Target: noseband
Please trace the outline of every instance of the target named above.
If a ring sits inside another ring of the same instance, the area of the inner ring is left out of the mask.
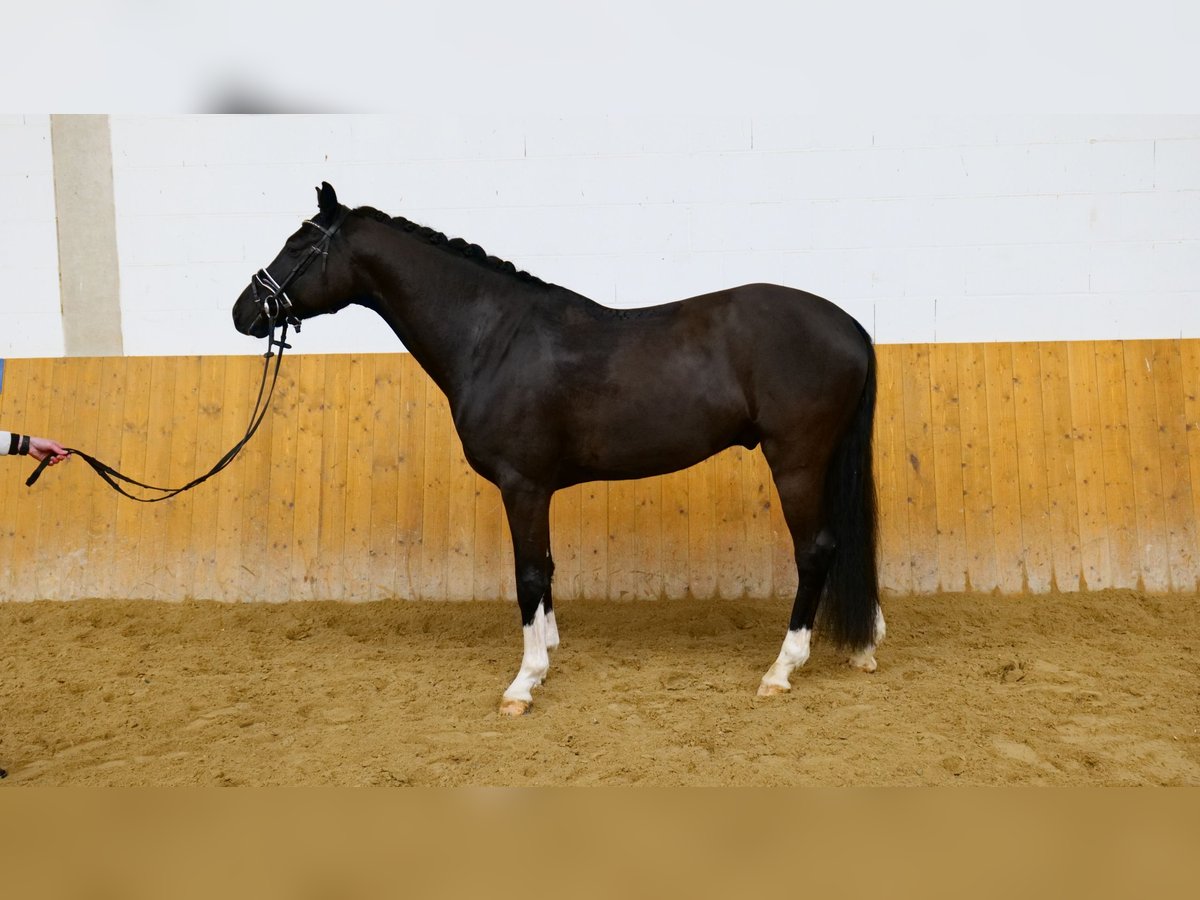
[[[307,268],[318,255],[322,258],[322,272],[327,264],[329,244],[346,219],[349,210],[343,210],[327,230],[312,220],[305,220],[303,224],[310,225],[319,230],[323,235],[294,266],[282,282],[278,282],[264,267],[253,274],[250,285],[255,300],[260,306],[272,333],[279,320],[294,327],[296,331],[300,332],[300,319],[294,312],[294,304],[285,291]]]

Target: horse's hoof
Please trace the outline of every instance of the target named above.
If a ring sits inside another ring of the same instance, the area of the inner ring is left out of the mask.
[[[504,698],[501,703],[499,709],[500,716],[519,717],[526,714],[529,710],[531,706],[531,702],[517,699]]]
[[[863,654],[849,658],[848,663],[851,667],[867,673],[874,673],[878,666],[873,654]]]
[[[757,696],[762,697],[769,697],[788,692],[790,691],[790,686],[764,682],[760,683],[757,692]]]

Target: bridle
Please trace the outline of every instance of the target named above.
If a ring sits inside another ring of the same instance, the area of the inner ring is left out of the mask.
[[[349,210],[343,208],[328,229],[309,219],[303,222],[321,231],[322,236],[293,267],[282,282],[277,281],[265,267],[252,274],[250,285],[253,295],[268,323],[268,345],[264,357],[265,362],[258,393],[245,435],[206,473],[178,488],[168,488],[147,484],[131,478],[83,451],[67,447],[68,452],[81,458],[114,490],[128,498],[143,503],[161,502],[196,487],[222,470],[237,456],[258,429],[267,413],[279,375],[284,350],[292,347],[286,342],[288,327],[292,325],[299,334],[301,324],[286,290],[309,266],[319,255],[322,259],[322,272],[327,265],[329,245],[349,214]],[[46,456],[26,481],[26,486],[33,486],[53,457]],[[131,493],[118,482],[151,491],[158,492],[160,496],[140,497]],[[267,378],[273,356],[276,361],[268,389]],[[279,336],[275,335],[276,327],[280,329]]]
[[[259,304],[271,330],[276,326],[277,321],[281,320],[285,329],[290,324],[300,333],[300,320],[293,312],[294,306],[286,291],[288,287],[311,263],[319,255],[322,259],[322,271],[324,272],[328,258],[328,248],[333,237],[343,224],[350,211],[343,209],[327,230],[312,220],[304,220],[303,224],[313,226],[323,235],[294,266],[280,284],[265,267],[252,274],[250,286],[255,299]],[[263,288],[264,296],[259,295],[259,287]]]

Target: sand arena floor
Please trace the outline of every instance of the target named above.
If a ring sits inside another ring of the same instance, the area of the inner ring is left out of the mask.
[[[501,603],[243,604],[98,601],[0,604],[0,763],[11,773],[1,786],[36,785],[943,785],[947,784],[1200,785],[1200,597],[1110,593],[1005,599],[946,595],[886,601],[889,634],[873,676],[854,671],[820,641],[787,696],[757,699],[758,680],[779,649],[788,611],[786,602],[562,603],[557,610],[563,641],[530,715],[515,721],[497,716],[497,701],[520,661],[516,607]]]

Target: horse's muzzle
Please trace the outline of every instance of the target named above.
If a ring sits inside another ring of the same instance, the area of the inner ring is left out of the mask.
[[[235,303],[232,312],[234,326],[240,333],[259,338],[266,337],[270,330],[270,324],[263,311],[262,305],[254,295],[251,288],[247,287]]]

